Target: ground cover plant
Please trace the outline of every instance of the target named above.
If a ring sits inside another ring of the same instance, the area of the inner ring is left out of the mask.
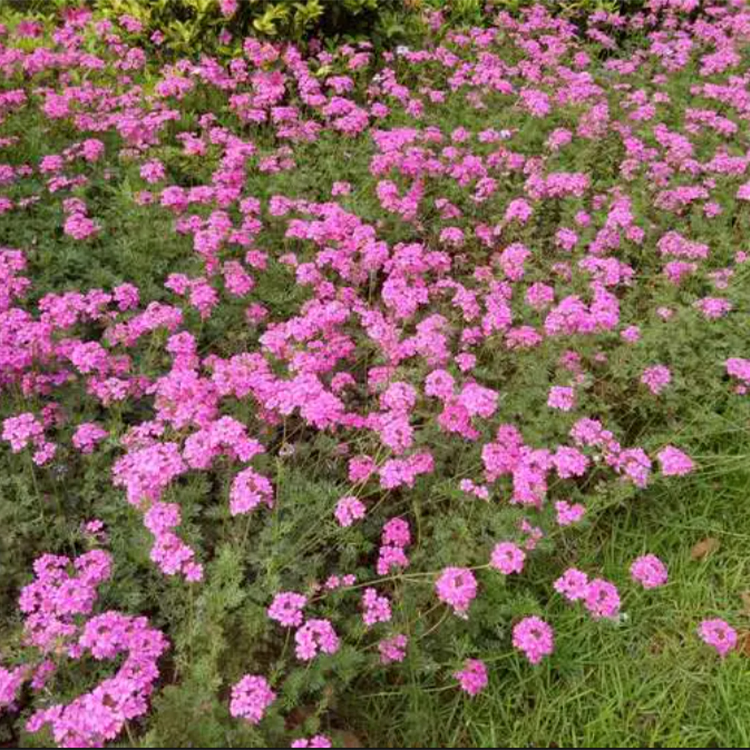
[[[161,51],[159,35],[143,47],[140,20],[64,3],[52,19],[6,10],[0,15],[0,437],[4,466],[0,479],[0,741],[27,746],[260,746],[747,745],[750,641],[747,544],[750,221],[750,11],[740,1],[650,0],[641,14],[593,13],[583,29],[539,4],[484,14],[481,26],[459,26],[428,8],[420,44],[377,52],[367,41],[333,46],[225,38],[233,53],[176,57]]]

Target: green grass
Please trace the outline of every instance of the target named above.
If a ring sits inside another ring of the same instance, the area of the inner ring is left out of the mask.
[[[397,691],[366,698],[367,736],[386,746],[397,746],[668,747],[746,747],[750,742],[747,707],[750,696],[750,659],[739,651],[722,661],[694,635],[698,621],[717,615],[750,629],[750,612],[743,609],[742,593],[750,588],[750,474],[747,470],[747,430],[737,425],[742,441],[740,454],[734,435],[726,453],[702,458],[708,468],[680,487],[648,492],[633,504],[605,511],[560,554],[586,571],[598,570],[619,584],[625,578],[630,563],[636,555],[651,551],[669,563],[670,581],[666,587],[650,592],[624,586],[622,623],[594,622],[580,606],[561,601],[555,612],[556,652],[549,661],[534,670],[516,655],[503,653],[491,664],[489,688],[474,699],[442,689]],[[717,539],[720,547],[700,560],[692,558],[692,546],[709,536]]]

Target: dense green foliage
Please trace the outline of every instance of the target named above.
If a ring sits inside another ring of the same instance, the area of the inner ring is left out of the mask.
[[[313,39],[321,39],[330,45],[353,40],[366,40],[378,47],[400,44],[418,44],[425,32],[423,14],[424,10],[441,12],[445,21],[453,25],[486,25],[500,11],[517,12],[534,4],[532,0],[237,0],[237,10],[227,17],[221,13],[220,0],[86,0],[89,4],[106,17],[115,19],[125,13],[143,23],[143,30],[130,35],[131,40],[150,46],[150,36],[157,30],[166,38],[157,46],[179,55],[194,55],[204,52],[236,53],[238,48],[230,39],[241,39],[248,33],[275,40],[290,40],[304,45]],[[596,11],[617,12],[627,15],[644,11],[645,0],[543,0],[551,11],[585,25],[590,15]],[[33,11],[47,17],[68,4],[68,0],[7,0],[11,8],[26,12]],[[232,35],[220,40],[219,35],[222,30]]]

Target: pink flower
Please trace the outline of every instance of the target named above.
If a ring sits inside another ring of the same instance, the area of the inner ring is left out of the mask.
[[[296,646],[295,651],[298,658],[307,661],[311,660],[320,652],[332,655],[338,651],[340,643],[339,639],[329,620],[316,619],[306,621],[295,633]]]
[[[695,467],[694,463],[689,456],[673,446],[669,445],[662,449],[657,455],[657,459],[661,465],[661,471],[664,476],[682,476],[691,473]]]
[[[589,581],[587,575],[583,572],[575,568],[569,568],[563,575],[554,582],[553,586],[556,591],[564,596],[570,601],[575,601],[584,599],[587,594]]]
[[[140,169],[140,176],[149,183],[154,184],[164,179],[166,175],[164,166],[162,162],[158,160],[152,160],[143,164]]]
[[[0,709],[4,708],[10,705],[15,701],[26,678],[28,669],[22,666],[11,670],[0,667]]]
[[[566,412],[572,410],[575,404],[575,392],[572,387],[556,386],[550,387],[547,404],[550,408],[555,408]]]
[[[332,748],[332,741],[326,735],[316,735],[308,739],[303,738],[292,741],[290,748]]]
[[[546,656],[552,653],[554,648],[553,635],[553,630],[545,621],[538,617],[533,616],[525,618],[515,625],[513,629],[513,647],[523,651],[530,663],[536,665]]]
[[[733,309],[733,305],[729,300],[722,298],[717,298],[707,297],[696,301],[695,306],[704,316],[707,320],[715,320],[724,316]]]
[[[269,508],[273,507],[274,498],[273,489],[269,480],[252,469],[248,468],[238,474],[233,481],[230,493],[230,512],[232,516],[248,513],[262,503],[266,504]]]
[[[447,227],[442,229],[439,236],[440,244],[449,245],[456,248],[462,247],[465,241],[464,233],[459,227]]]
[[[12,452],[17,453],[24,449],[30,442],[36,445],[41,445],[44,441],[44,425],[31,413],[27,412],[14,417],[6,418],[3,423],[2,439],[9,442],[11,447]]]
[[[619,615],[620,600],[618,591],[615,585],[603,579],[595,579],[588,584],[584,599],[584,603],[594,619],[609,619],[616,620]]]
[[[64,225],[64,233],[69,236],[77,240],[85,240],[95,235],[100,231],[100,227],[92,220],[81,213],[74,213],[66,218]]]
[[[523,569],[525,558],[525,552],[515,544],[508,542],[503,542],[497,544],[492,551],[490,565],[505,575],[513,573],[521,573]]]
[[[666,584],[668,580],[668,572],[666,567],[662,561],[656,556],[652,554],[648,554],[635,559],[631,566],[630,571],[631,576],[635,581],[640,582],[645,589],[657,588]]]
[[[737,633],[730,625],[723,620],[719,619],[703,620],[699,625],[698,632],[701,639],[709,645],[713,646],[723,659],[729,652],[734,649],[737,642]]]
[[[409,525],[407,521],[398,517],[390,519],[384,526],[381,540],[383,545],[393,545],[399,547],[404,547],[409,545],[411,541]]]
[[[376,571],[378,575],[385,576],[390,574],[395,569],[402,569],[409,566],[409,560],[405,552],[403,547],[392,545],[382,545],[379,550],[379,555],[376,567]]]
[[[655,396],[663,391],[671,381],[671,375],[670,370],[665,366],[661,365],[657,365],[645,369],[640,378],[640,382],[648,387]]]
[[[335,509],[334,514],[339,524],[343,527],[349,527],[357,520],[364,518],[366,513],[366,506],[354,496],[347,496],[340,499],[337,504]]]
[[[473,659],[468,659],[465,663],[463,670],[457,671],[452,676],[459,681],[461,689],[471,697],[475,696],[485,688],[488,683],[488,675],[486,665],[481,660]]]
[[[662,307],[658,307],[656,311],[660,318],[665,321],[670,319],[674,314],[674,310],[666,307],[660,306]]]
[[[455,382],[453,376],[445,370],[434,370],[428,374],[425,380],[425,395],[439,398],[442,400],[446,400],[454,395]]]
[[[536,282],[529,287],[526,292],[525,299],[527,304],[537,310],[543,310],[554,302],[555,293],[553,287],[540,282]]]
[[[567,446],[560,446],[552,457],[552,461],[559,476],[564,479],[566,478],[583,476],[586,472],[590,462],[588,457],[578,449]]]
[[[620,334],[621,338],[625,341],[629,343],[634,343],[641,339],[641,334],[640,330],[637,326],[631,325],[624,329]]]
[[[66,649],[68,658],[79,659],[88,652],[95,660],[114,659],[123,654],[122,665],[114,675],[104,680],[89,692],[80,695],[70,703],[53,705],[36,711],[26,722],[26,731],[37,732],[49,723],[55,742],[62,747],[102,747],[106,741],[115,740],[127,722],[141,716],[148,711],[148,700],[159,677],[158,659],[168,647],[168,642],[161,632],[152,628],[145,617],[131,617],[112,610],[86,620],[76,641]],[[32,688],[40,689],[56,665],[48,660],[40,665],[32,679]],[[55,634],[55,647],[58,652],[62,644],[59,637],[72,634],[59,631]],[[63,592],[62,588],[58,593],[75,597],[75,590]]]
[[[84,454],[88,454],[92,453],[98,443],[108,436],[108,432],[94,423],[82,423],[76,430],[72,439],[73,445]]]
[[[263,717],[267,709],[276,699],[276,695],[271,689],[267,681],[264,677],[256,675],[245,675],[240,681],[233,686],[231,694],[230,713],[233,717],[243,718],[252,724],[258,724]]]
[[[390,602],[388,598],[379,596],[374,588],[366,588],[362,599],[363,615],[363,619],[365,626],[369,628],[379,622],[389,622],[392,616]]]
[[[587,511],[582,504],[571,504],[566,501],[559,501],[555,503],[558,525],[563,527],[568,526],[581,520]]]
[[[468,568],[446,567],[435,584],[436,593],[439,599],[452,607],[455,614],[465,619],[468,617],[467,612],[471,601],[476,597],[477,589],[477,584],[475,576]]]
[[[303,617],[302,610],[308,601],[306,596],[294,592],[281,592],[275,596],[267,612],[268,617],[278,622],[286,627],[299,627],[303,621]]]
[[[220,10],[224,17],[231,17],[237,11],[238,5],[238,0],[219,0]]]
[[[408,639],[404,634],[398,634],[390,638],[382,640],[378,645],[381,663],[385,665],[394,662],[400,662],[404,660],[406,654],[406,650]]]
[[[726,373],[742,382],[736,386],[736,392],[742,394],[746,393],[747,389],[750,385],[750,359],[736,358],[730,358],[725,361]]]

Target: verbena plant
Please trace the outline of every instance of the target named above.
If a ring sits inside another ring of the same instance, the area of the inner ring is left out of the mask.
[[[539,5],[520,15],[494,13],[488,26],[453,29],[439,11],[427,11],[423,44],[376,55],[366,42],[301,53],[296,47],[246,37],[238,55],[164,61],[139,43],[152,27],[130,12],[106,18],[72,7],[47,22],[8,13],[0,50],[2,138],[0,349],[3,427],[2,665],[0,695],[8,741],[78,746],[114,740],[147,746],[245,746],[351,740],[367,726],[367,741],[434,738],[423,717],[439,715],[456,724],[499,685],[517,685],[522,704],[536,700],[545,679],[564,682],[576,668],[584,633],[612,639],[666,597],[675,549],[634,549],[616,564],[602,519],[638,511],[668,493],[685,494],[744,460],[749,374],[743,317],[747,310],[747,15],[738,3],[696,18],[692,2],[652,2],[646,16],[593,15],[587,35]],[[713,657],[700,638],[726,657],[738,642],[730,607],[710,595],[672,634],[691,664]],[[376,706],[388,720],[368,721],[364,707]]]

